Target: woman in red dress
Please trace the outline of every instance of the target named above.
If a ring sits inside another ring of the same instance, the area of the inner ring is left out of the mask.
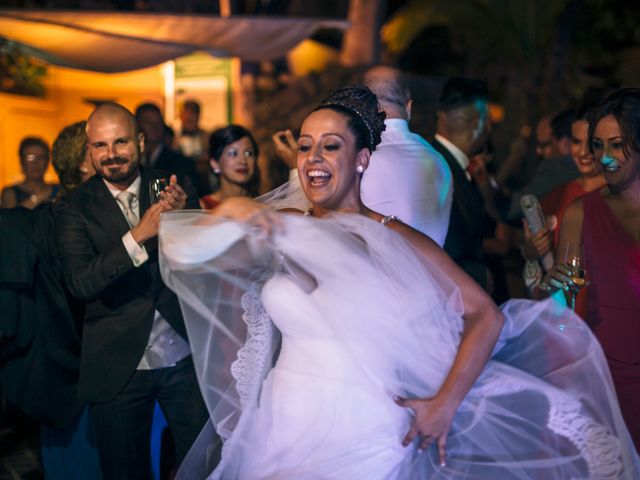
[[[257,160],[259,152],[257,144],[250,131],[239,125],[232,124],[216,130],[211,135],[209,141],[209,152],[211,169],[219,178],[219,189],[212,193],[201,197],[200,201],[202,209],[213,209],[223,200],[230,197],[239,196],[255,197],[258,193],[259,179],[259,173],[257,165]]]
[[[572,203],[565,212],[559,235],[559,250],[570,243],[582,243],[584,247],[586,272],[590,282],[586,319],[602,346],[609,364],[622,412],[637,449],[640,447],[640,349],[637,342],[640,337],[640,88],[625,88],[612,94],[600,104],[594,112],[589,125],[590,147],[596,162],[606,181],[606,187],[587,194]],[[551,274],[558,280],[566,282],[556,271]]]
[[[581,175],[579,178],[557,187],[540,200],[541,206],[546,218],[556,217],[549,222],[549,229],[543,229],[533,236],[525,227],[525,236],[524,253],[527,258],[541,258],[548,252],[554,252],[555,257],[562,253],[558,248],[559,227],[561,223],[566,209],[574,200],[581,197],[587,193],[601,188],[606,185],[605,179],[594,162],[593,155],[589,149],[588,132],[589,125],[587,116],[590,108],[594,105],[585,105],[578,112],[572,124],[571,145],[571,153],[573,160]],[[587,289],[582,289],[577,296],[575,310],[584,319],[586,312]]]

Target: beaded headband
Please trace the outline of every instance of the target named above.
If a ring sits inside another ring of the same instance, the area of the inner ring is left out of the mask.
[[[366,87],[344,87],[333,92],[329,97],[324,100],[318,108],[337,107],[345,110],[361,121],[368,133],[368,147],[372,152],[380,141],[380,134],[384,129],[384,113],[379,111],[379,107],[376,96]]]
[[[369,136],[369,148],[373,149],[374,141],[373,130],[371,125],[360,111],[351,105],[349,105],[344,102],[337,100],[339,101],[332,101],[321,104],[321,107],[337,106],[347,110],[353,113],[356,117],[360,119],[366,128],[368,132]]]

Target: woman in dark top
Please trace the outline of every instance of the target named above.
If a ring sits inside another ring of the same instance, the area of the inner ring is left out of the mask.
[[[26,178],[22,182],[4,189],[1,195],[0,204],[1,208],[12,208],[16,206],[21,206],[32,209],[41,204],[52,201],[56,196],[58,189],[58,185],[48,184],[44,181],[44,176],[48,166],[50,154],[49,147],[45,141],[37,137],[26,137],[20,142],[19,152],[21,168]]]

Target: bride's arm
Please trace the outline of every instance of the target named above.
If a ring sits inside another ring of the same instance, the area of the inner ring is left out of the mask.
[[[419,449],[426,449],[432,441],[437,441],[440,455],[440,460],[444,465],[446,438],[455,412],[483,370],[498,339],[504,320],[501,312],[486,292],[461,269],[440,247],[427,237],[403,224],[397,223],[390,226],[405,237],[423,257],[438,268],[457,284],[461,292],[464,309],[464,327],[458,351],[450,370],[437,394],[433,397],[425,399],[405,399],[397,398],[397,403],[403,406],[412,408],[415,412],[415,422],[403,441],[405,447],[418,435],[423,436]]]
[[[220,271],[227,271],[257,264],[265,264],[271,261],[271,251],[264,241],[280,222],[275,213],[267,210],[264,206],[250,199],[234,197],[226,200],[214,210],[172,215],[166,214],[162,218],[159,236],[161,251],[171,270],[188,270],[198,274],[200,268],[203,274],[213,268]]]
[[[216,209],[212,210],[211,215],[245,222],[262,233],[266,237],[282,229],[283,225],[281,217],[267,206],[246,197],[231,197],[220,204]],[[311,293],[317,286],[317,280],[305,271],[282,252],[280,257],[277,261],[281,262],[282,270],[307,293]],[[249,243],[249,248],[254,257],[258,255],[259,245],[255,243]],[[277,212],[288,214],[303,214],[299,210],[288,208]]]

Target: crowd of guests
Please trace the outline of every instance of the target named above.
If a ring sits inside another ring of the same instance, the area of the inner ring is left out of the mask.
[[[39,137],[27,137],[20,143],[19,154],[24,181],[2,189],[0,223],[0,296],[5,314],[0,322],[0,376],[3,397],[42,424],[41,450],[47,478],[147,478],[150,473],[150,439],[155,403],[159,404],[169,426],[173,463],[165,469],[174,473],[209,417],[199,391],[179,301],[160,276],[157,239],[162,212],[200,208],[215,211],[228,199],[259,197],[258,145],[248,128],[232,124],[207,133],[199,126],[200,104],[187,100],[181,112],[181,128],[175,132],[167,126],[157,105],[144,102],[133,113],[118,104],[101,104],[87,119],[64,128],[51,147]],[[434,135],[427,140],[409,129],[413,101],[406,77],[394,68],[379,66],[366,71],[362,82],[374,93],[385,116],[379,137],[368,158],[357,164],[359,198],[368,209],[430,237],[459,268],[499,304],[512,296],[501,259],[516,247],[520,247],[525,264],[522,275],[531,299],[546,298],[549,286],[566,294],[577,293],[576,312],[587,321],[605,352],[624,419],[637,449],[640,443],[640,373],[634,339],[638,337],[640,297],[640,90],[623,88],[598,102],[542,117],[536,128],[536,153],[540,160],[529,182],[514,192],[495,179],[488,89],[480,79],[453,78],[445,82],[434,110],[437,120]],[[336,172],[312,171],[307,178],[297,178],[296,161],[309,148],[289,130],[273,133],[275,152],[292,170],[292,183],[299,182],[310,191],[331,181]],[[526,194],[536,195],[546,216],[546,227],[533,234],[523,217],[520,200]],[[571,243],[583,244],[586,287],[562,263],[562,253]],[[159,201],[152,204],[147,192],[149,181],[161,178],[168,184]],[[44,178],[50,159],[61,184],[47,184]],[[542,259],[551,251],[557,262],[546,270]]]

